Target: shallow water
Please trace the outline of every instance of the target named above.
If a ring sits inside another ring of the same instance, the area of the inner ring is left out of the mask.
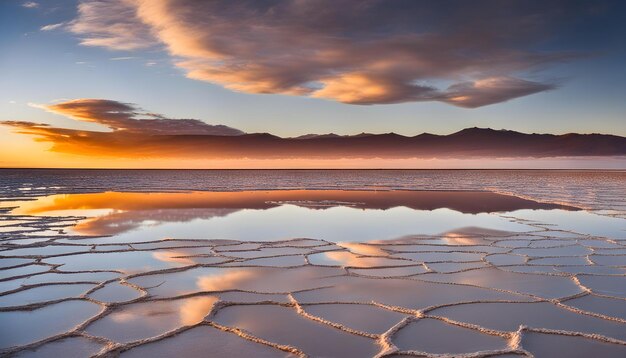
[[[0,352],[38,356],[71,350],[83,355],[108,354],[127,356],[204,356],[208,350],[219,356],[230,354],[274,357],[295,356],[373,356],[379,354],[473,354],[477,356],[554,356],[557,348],[544,346],[553,342],[569,342],[562,352],[569,356],[596,351],[616,358],[626,354],[625,280],[626,274],[626,219],[603,212],[485,192],[352,191],[293,191],[137,193],[100,192],[90,189],[83,194],[62,194],[1,203],[6,208],[0,218],[11,229],[0,232]]]
[[[626,200],[623,193],[626,171],[574,170],[128,170],[0,169],[0,197],[14,198],[39,196],[60,193],[79,193],[111,191],[145,191],[157,192],[202,190],[220,191],[295,189],[363,189],[367,190],[386,189],[430,190],[486,190],[512,194],[540,201],[556,202],[619,214],[626,212]]]
[[[432,319],[424,318],[410,323],[398,332],[394,339],[394,343],[402,350],[438,354],[459,354],[483,351],[490,351],[505,350],[507,346],[506,338],[493,335],[483,334],[474,330],[447,324],[441,321]]]

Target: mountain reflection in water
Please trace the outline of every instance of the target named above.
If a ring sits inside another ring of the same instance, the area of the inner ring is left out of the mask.
[[[12,214],[55,216],[87,216],[69,229],[73,234],[99,236],[120,235],[131,232],[141,232],[149,236],[185,238],[215,238],[271,240],[299,237],[317,237],[329,240],[350,241],[367,239],[389,239],[414,234],[436,234],[467,226],[483,226],[487,229],[520,231],[522,225],[488,214],[495,212],[508,212],[523,209],[553,209],[576,210],[576,208],[556,204],[544,203],[490,192],[472,191],[354,191],[332,190],[278,190],[274,191],[142,193],[114,192],[51,195],[22,203]],[[376,237],[368,234],[363,232],[377,233]]]

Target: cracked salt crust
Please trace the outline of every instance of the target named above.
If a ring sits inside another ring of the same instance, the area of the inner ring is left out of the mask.
[[[506,235],[417,236],[401,240],[338,244],[320,239],[297,238],[271,242],[264,241],[149,239],[142,242],[120,242],[59,232],[53,228],[68,224],[70,218],[21,216],[6,213],[3,218],[0,253],[0,352],[4,355],[50,354],[71,351],[90,356],[138,356],[179,350],[198,357],[207,353],[259,352],[258,356],[426,356],[430,357],[549,356],[560,353],[626,356],[626,241],[621,237],[604,237],[563,229],[523,216],[500,215],[530,229]],[[220,337],[200,342],[202,337]]]

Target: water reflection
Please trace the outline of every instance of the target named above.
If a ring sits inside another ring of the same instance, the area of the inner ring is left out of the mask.
[[[285,190],[279,191],[207,192],[169,193],[133,193],[111,192],[84,194],[53,195],[19,203],[13,214],[55,216],[77,215],[88,217],[67,230],[74,235],[114,236],[121,242],[167,238],[208,238],[265,241],[306,237],[337,241],[362,241],[397,238],[415,234],[439,234],[470,226],[476,226],[487,229],[518,232],[532,230],[529,227],[491,214],[523,209],[550,209],[575,210],[573,208],[555,204],[548,204],[490,192],[398,191]],[[459,234],[450,234],[449,241],[461,243],[466,238]]]
[[[175,300],[159,301],[147,303],[137,303],[126,306],[106,316],[94,324],[90,325],[87,330],[88,333],[108,338],[121,342],[125,342],[152,337],[166,332],[180,326],[186,326],[195,324],[203,320],[210,311],[217,300],[213,295],[203,297],[194,297]]]
[[[46,213],[48,215],[56,213],[65,215],[67,211],[77,212],[88,210],[106,209],[118,211],[133,211],[173,209],[267,209],[289,203],[301,206],[316,207],[351,206],[363,209],[386,209],[402,206],[418,210],[432,210],[440,208],[447,208],[461,212],[474,214],[484,212],[509,211],[524,209],[576,209],[558,204],[542,203],[517,197],[481,191],[402,191],[318,190],[274,190],[266,191],[210,192],[158,193],[108,192],[85,194],[65,194],[42,197],[34,201],[23,202],[16,212],[31,215]]]

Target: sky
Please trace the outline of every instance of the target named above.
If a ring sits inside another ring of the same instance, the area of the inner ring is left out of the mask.
[[[336,133],[342,135],[391,132],[411,136],[425,132],[444,135],[474,126],[534,133],[601,133],[626,136],[626,4],[621,1],[515,1],[309,0],[260,1],[140,0],[31,1],[7,0],[0,2],[0,121],[7,121],[0,128],[0,166],[86,166],[153,167],[170,166],[166,160],[104,157],[95,152],[59,151],[60,138],[42,135],[42,125],[68,136],[92,136],[92,132],[141,133],[145,135],[235,135],[266,132],[286,138],[312,133]],[[299,161],[199,161],[193,158],[186,167],[302,167]],[[433,162],[378,162],[375,166],[434,166]],[[356,162],[343,160],[330,167],[360,166]],[[312,160],[306,166],[323,165]]]

